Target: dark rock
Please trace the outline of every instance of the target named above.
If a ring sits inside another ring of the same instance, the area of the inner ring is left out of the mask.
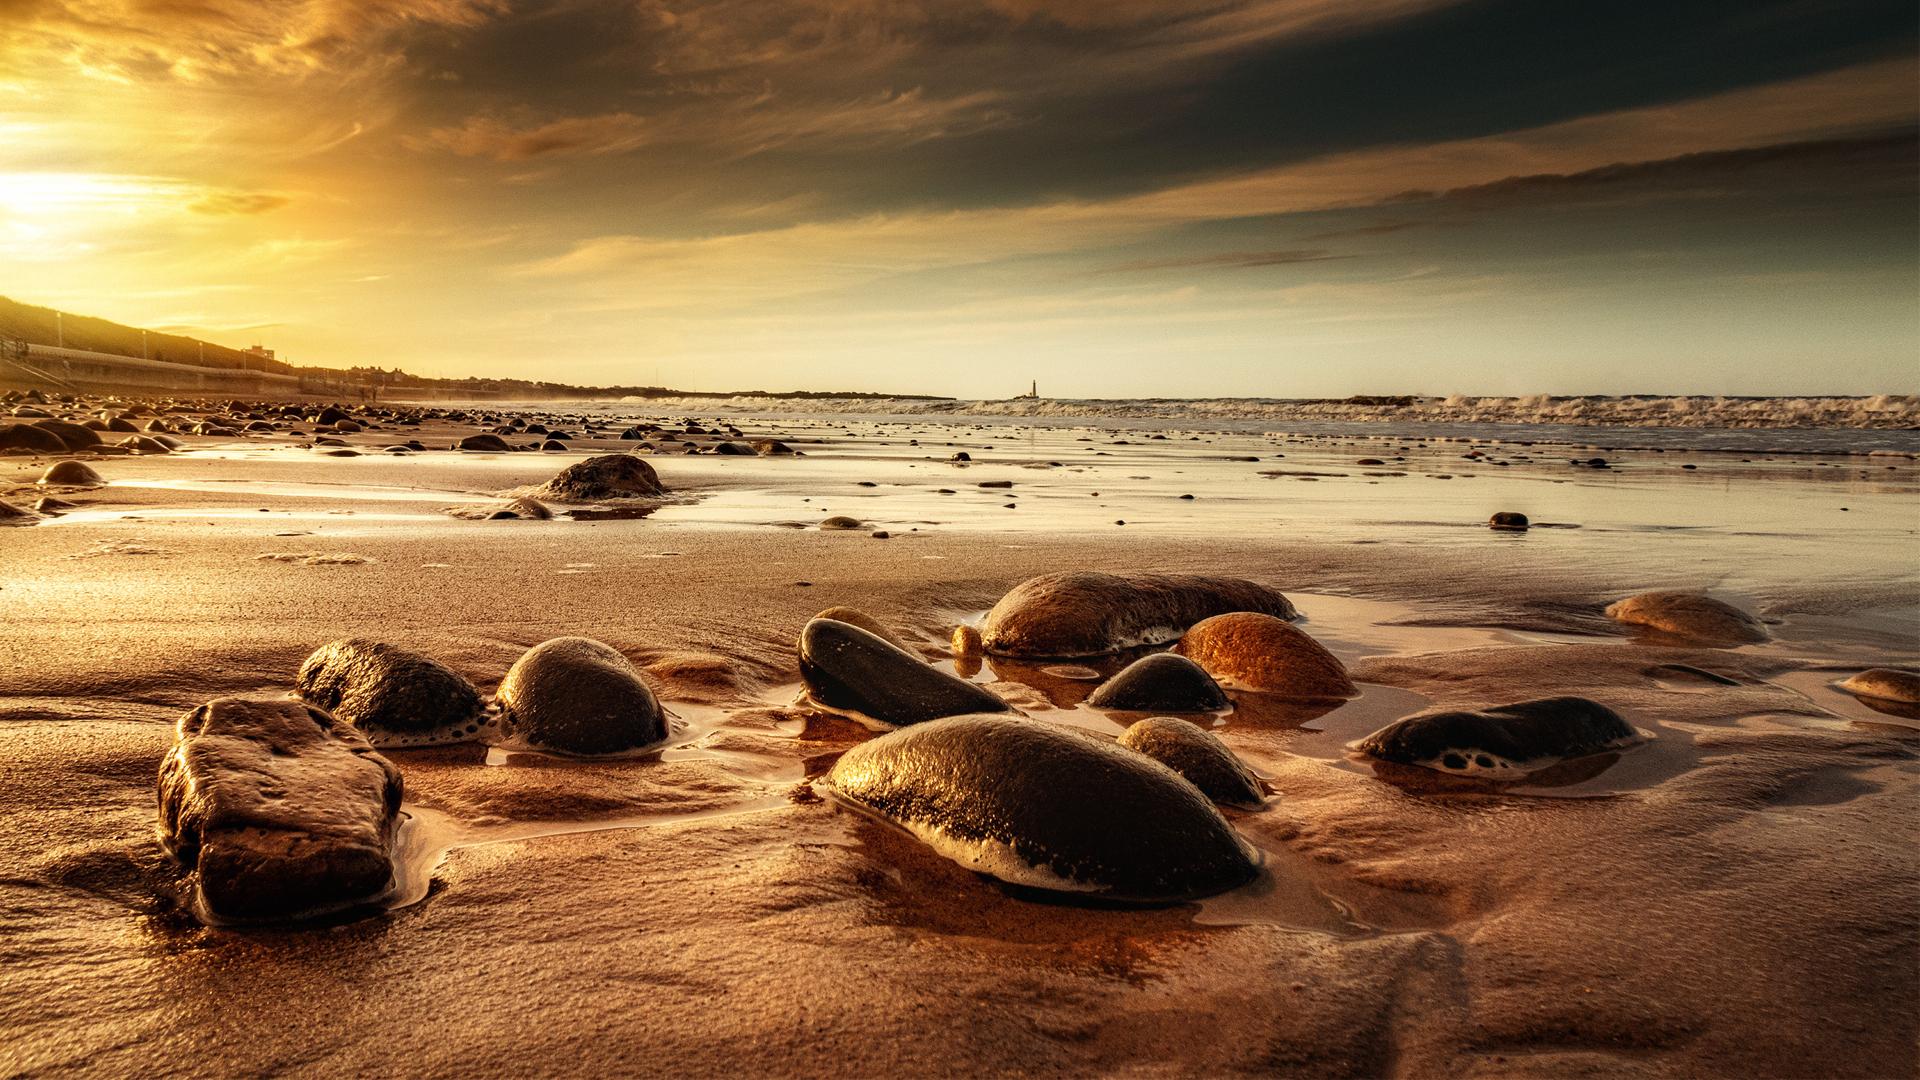
[[[565,451],[569,448],[565,443],[555,439],[548,439],[540,444],[539,450],[552,452]]]
[[[1244,579],[1206,575],[1066,571],[1032,578],[1007,593],[986,616],[982,629],[987,652],[1008,656],[1065,657],[1100,655],[1175,640],[1196,622],[1225,612],[1253,611],[1291,620],[1298,614],[1283,594]]]
[[[1525,531],[1531,526],[1527,515],[1517,512],[1497,512],[1489,519],[1489,527],[1494,530],[1513,531]]]
[[[563,502],[580,502],[616,498],[653,497],[666,492],[653,468],[644,460],[628,454],[610,454],[585,459],[566,468],[538,490],[540,496]]]
[[[143,435],[133,435],[120,442],[118,446],[143,454],[166,454],[172,452],[172,448],[158,439]]]
[[[477,452],[507,452],[513,448],[499,435],[491,433],[479,433],[462,438],[456,446],[457,450]]]
[[[1148,903],[1178,902],[1228,890],[1252,880],[1258,871],[1253,852],[1195,786],[1158,762],[1107,741],[1060,726],[1001,716],[960,716],[908,727],[853,747],[841,756],[827,778],[837,797],[893,820],[955,863],[1016,885]]]
[[[61,454],[69,451],[66,442],[53,432],[32,424],[9,424],[0,427],[0,450],[23,450],[39,453]]]
[[[1119,744],[1160,762],[1187,779],[1216,803],[1250,808],[1263,805],[1264,795],[1259,779],[1216,735],[1188,721],[1170,717],[1154,717],[1134,723],[1118,739]]]
[[[1229,703],[1223,691],[1205,671],[1186,657],[1171,653],[1157,653],[1142,658],[1129,665],[1095,690],[1087,702],[1097,708],[1128,711],[1211,712],[1227,708]]]
[[[34,426],[51,433],[60,439],[69,450],[79,451],[100,445],[102,441],[99,432],[83,425],[60,420],[46,419],[35,422]]]
[[[756,452],[752,448],[745,444],[737,442],[728,441],[719,443],[712,447],[712,453],[724,456],[754,456]]]
[[[946,673],[864,628],[835,619],[815,618],[804,627],[799,642],[799,666],[810,696],[823,707],[862,715],[888,724],[905,725],[959,714],[1009,712],[1012,708],[979,686]]]
[[[363,639],[343,639],[321,647],[307,658],[298,671],[294,687],[302,698],[333,713],[337,719],[352,725],[375,746],[380,748],[446,744],[472,739],[482,724],[485,703],[478,691],[465,679],[430,658],[389,644]]]
[[[536,749],[573,754],[605,754],[644,748],[664,741],[668,734],[667,721],[649,686],[621,653],[600,642],[580,637],[561,637],[534,646],[515,663],[501,683],[496,698],[502,709],[502,732]]]
[[[865,524],[857,518],[841,515],[835,515],[822,520],[818,527],[823,530],[853,530],[863,528]]]
[[[1362,752],[1389,762],[1464,775],[1518,775],[1567,759],[1623,748],[1640,741],[1640,735],[1610,708],[1585,698],[1561,697],[1523,702],[1479,711],[1430,711],[1409,716],[1370,735],[1358,745]]]
[[[751,445],[760,456],[781,456],[794,454],[793,448],[779,439],[762,439],[754,441]]]
[[[4,501],[0,501],[0,526],[32,524],[39,519],[39,514],[24,508],[18,507]]]
[[[55,463],[46,469],[37,482],[42,485],[53,486],[101,486],[106,482],[100,474],[85,462],[74,460],[64,460]]]
[[[205,915],[222,920],[274,919],[340,909],[376,900],[392,886],[391,852],[402,798],[402,776],[364,738],[322,710],[295,700],[218,698],[188,713],[178,724],[175,740],[161,765],[158,784],[160,832],[168,850],[192,870],[198,906]]]

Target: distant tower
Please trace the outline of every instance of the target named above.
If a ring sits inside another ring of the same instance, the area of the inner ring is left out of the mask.
[[[1029,397],[1036,398],[1038,397],[1037,390],[1037,379],[1031,382],[1030,387]]]

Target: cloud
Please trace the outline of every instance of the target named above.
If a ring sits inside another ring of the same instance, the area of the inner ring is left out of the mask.
[[[282,195],[260,192],[214,192],[203,196],[189,204],[188,208],[197,213],[211,215],[254,215],[274,211],[289,204],[292,199]]]
[[[647,121],[630,113],[623,112],[564,118],[530,126],[516,127],[495,117],[472,117],[460,126],[433,130],[423,137],[409,142],[416,148],[440,148],[462,156],[489,158],[501,162],[517,162],[556,156],[595,156],[633,150],[647,143],[649,136]]]
[[[1102,268],[1106,272],[1131,272],[1188,268],[1249,269],[1346,259],[1356,256],[1334,254],[1326,250],[1300,249],[1294,250],[1237,251],[1134,261]]]

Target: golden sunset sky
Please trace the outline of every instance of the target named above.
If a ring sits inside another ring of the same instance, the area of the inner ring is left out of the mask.
[[[266,343],[297,363],[692,388],[848,389],[1004,397],[1036,377],[1050,396],[1151,396],[1585,392],[1866,393],[1920,391],[1920,222],[1915,5],[1778,1],[1591,4],[1541,0],[853,0],[509,3],[498,0],[0,0],[0,296],[239,345]]]

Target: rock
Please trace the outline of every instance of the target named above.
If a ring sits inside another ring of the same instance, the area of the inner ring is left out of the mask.
[[[76,423],[52,419],[36,421],[35,426],[58,437],[68,450],[79,451],[102,444],[102,440],[98,431]]]
[[[1222,690],[1197,664],[1183,656],[1171,653],[1155,653],[1133,662],[1095,690],[1087,703],[1097,708],[1128,711],[1209,712],[1228,708],[1229,702]]]
[[[855,518],[842,515],[836,515],[827,518],[820,522],[819,528],[823,530],[852,530],[864,528],[864,523]]]
[[[335,425],[343,421],[350,421],[350,414],[337,407],[329,406],[314,416],[312,422],[323,425]]]
[[[892,630],[872,616],[858,609],[844,606],[834,606],[817,613],[813,618],[837,621],[857,627],[880,638],[902,651],[914,656],[914,650]]]
[[[100,486],[105,484],[104,478],[95,470],[84,462],[76,460],[64,460],[55,463],[46,469],[37,482],[42,485],[53,486]]]
[[[755,456],[754,449],[743,443],[728,441],[719,443],[712,447],[712,454],[726,456]]]
[[[584,502],[615,498],[657,497],[666,491],[654,470],[646,461],[628,454],[608,454],[585,459],[566,468],[539,489],[537,494],[560,502]]]
[[[791,446],[778,439],[761,439],[755,441],[751,444],[756,453],[762,456],[776,456],[793,455],[794,451]]]
[[[529,520],[550,520],[554,516],[552,510],[544,504],[530,497],[520,497],[509,502],[504,509],[517,518]]]
[[[38,453],[62,454],[68,452],[68,446],[57,434],[32,424],[9,424],[0,427],[0,450],[23,450]]]
[[[463,451],[478,452],[507,452],[513,448],[499,435],[491,433],[479,433],[462,438],[456,445],[456,449]]]
[[[524,653],[502,681],[495,697],[502,709],[501,731],[535,749],[574,754],[606,754],[644,748],[664,741],[668,734],[667,721],[650,688],[623,655],[603,643],[582,637],[560,637],[545,642]]]
[[[295,693],[352,726],[379,748],[446,744],[467,741],[480,731],[486,702],[467,680],[428,657],[384,643],[363,639],[343,639],[323,646],[310,655],[297,672]]]
[[[183,716],[159,771],[158,789],[161,839],[176,858],[192,869],[198,909],[215,920],[261,920],[337,910],[376,900],[393,884],[391,853],[402,796],[402,776],[363,737],[318,708],[294,700],[227,697],[213,700]]]
[[[1724,643],[1752,643],[1769,640],[1770,634],[1758,619],[1731,605],[1703,594],[1680,591],[1656,591],[1633,596],[1610,605],[1604,613],[1622,623],[1646,626],[1677,637]]]
[[[1119,744],[1160,762],[1181,775],[1216,803],[1251,808],[1264,804],[1264,794],[1258,778],[1216,735],[1188,721],[1170,717],[1154,717],[1134,723],[1118,739]]]
[[[33,511],[13,505],[4,501],[0,501],[0,526],[31,524],[38,520],[40,515]]]
[[[1858,696],[1905,704],[1920,704],[1920,672],[1889,668],[1873,668],[1861,672],[1839,683],[1839,688]]]
[[[1525,531],[1531,526],[1527,515],[1517,512],[1497,512],[1489,519],[1489,527],[1494,530],[1513,531]]]
[[[982,636],[977,628],[963,624],[955,628],[951,637],[951,645],[954,655],[958,657],[979,657],[984,649]]]
[[[1359,744],[1360,751],[1386,761],[1462,775],[1515,776],[1567,759],[1622,748],[1641,741],[1639,734],[1611,709],[1583,697],[1560,697],[1523,702],[1479,711],[1430,711],[1409,716],[1370,735]]]
[[[928,665],[917,656],[854,624],[818,617],[804,627],[799,640],[799,667],[811,699],[827,709],[853,714],[886,724],[905,725],[961,714],[1011,712],[1011,707],[979,686]]]
[[[1189,629],[1175,649],[1224,685],[1264,693],[1319,699],[1352,697],[1358,692],[1341,662],[1310,636],[1282,618],[1253,612],[1233,612],[1203,620]]]
[[[75,508],[76,504],[51,496],[43,496],[34,503],[33,509],[42,514],[51,514]]]
[[[948,459],[953,462],[972,462],[971,455],[965,451],[958,451]]]
[[[562,452],[568,449],[567,445],[563,442],[553,439],[549,439],[542,442],[539,447],[540,451],[555,452]]]
[[[1098,655],[1175,640],[1195,623],[1215,615],[1236,611],[1253,611],[1291,620],[1297,613],[1283,594],[1243,579],[1208,575],[1066,571],[1034,577],[1005,594],[987,615],[982,628],[985,650],[1000,655],[1030,657],[1070,657]]]
[[[955,863],[1015,885],[1136,902],[1176,902],[1219,893],[1254,879],[1256,857],[1199,789],[1160,763],[1107,741],[1057,725],[999,716],[960,716],[909,727],[857,745],[841,756],[827,777],[836,797],[892,820]]]
[[[1355,464],[1361,466],[1382,466],[1386,463],[1382,459],[1369,457],[1365,457],[1356,460]]]
[[[132,435],[118,443],[117,445],[142,454],[166,454],[172,452],[172,448],[159,440],[150,436],[140,435]]]

